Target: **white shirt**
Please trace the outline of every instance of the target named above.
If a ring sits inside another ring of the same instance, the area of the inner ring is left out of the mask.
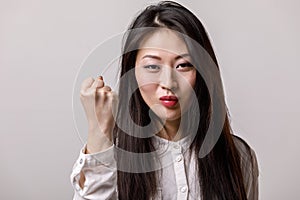
[[[170,152],[169,157],[161,157],[161,163],[168,163],[160,172],[158,188],[157,187],[158,194],[155,200],[165,199],[170,200],[188,200],[201,199],[200,194],[198,177],[195,168],[196,156],[193,152],[191,155],[188,149],[191,141],[186,137],[176,142],[171,141],[155,136],[154,143],[159,151],[164,151],[168,150]],[[118,199],[117,188],[117,171],[116,162],[114,158],[114,145],[103,151],[92,154],[84,154],[86,146],[85,144],[81,151],[78,159],[74,165],[70,178],[75,191],[73,200],[87,200]],[[247,196],[249,200],[258,200],[258,167],[256,157],[254,152],[251,148],[252,158],[249,154],[245,146],[240,140],[235,137],[233,137],[236,146],[242,157],[242,162],[241,162]],[[85,179],[83,190],[79,185],[80,172],[84,173]],[[252,174],[251,162],[254,162],[254,178],[250,175]],[[173,162],[169,162],[170,156]]]

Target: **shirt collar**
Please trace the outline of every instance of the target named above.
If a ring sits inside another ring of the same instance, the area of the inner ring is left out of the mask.
[[[186,136],[177,141],[173,141],[165,139],[156,135],[154,135],[153,138],[154,146],[159,150],[168,148],[170,146],[174,145],[178,145],[182,148],[182,152],[185,152],[190,146],[192,142],[192,137],[189,135]]]

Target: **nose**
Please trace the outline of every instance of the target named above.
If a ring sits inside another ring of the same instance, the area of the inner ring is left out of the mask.
[[[164,89],[165,89],[173,91],[178,87],[178,85],[176,76],[176,72],[172,67],[166,66],[164,67],[163,68],[162,73],[160,75],[160,86]]]

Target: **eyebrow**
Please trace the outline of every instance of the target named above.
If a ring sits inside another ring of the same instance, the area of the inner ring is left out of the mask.
[[[161,60],[161,57],[154,55],[146,55],[142,57],[142,59],[146,58],[150,58],[154,59]],[[179,55],[175,57],[175,60],[177,60],[184,57],[188,57],[191,55],[187,53],[185,53],[180,55]]]

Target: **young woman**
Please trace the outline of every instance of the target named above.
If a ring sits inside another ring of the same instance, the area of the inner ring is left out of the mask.
[[[104,82],[103,77],[86,79],[82,84],[80,97],[87,116],[89,127],[88,140],[73,168],[71,179],[75,192],[74,199],[117,199],[124,200],[173,199],[201,199],[205,200],[218,199],[235,200],[258,199],[258,168],[254,152],[241,138],[234,136],[230,127],[229,116],[225,105],[218,63],[207,34],[199,19],[187,9],[175,2],[165,1],[148,7],[139,14],[130,26],[125,37],[121,66],[120,81],[118,96]]]

